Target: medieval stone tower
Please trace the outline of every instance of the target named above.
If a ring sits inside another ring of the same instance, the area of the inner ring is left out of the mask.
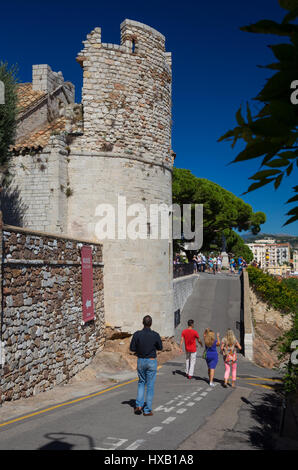
[[[153,28],[133,20],[125,20],[121,25],[121,45],[101,43],[101,28],[96,28],[89,34],[77,59],[83,70],[82,109],[82,126],[75,130],[66,118],[65,130],[59,135],[52,135],[45,148],[37,150],[41,155],[47,152],[46,167],[50,168],[46,190],[49,194],[50,212],[47,217],[52,221],[47,225],[44,221],[43,230],[61,231],[73,237],[97,240],[96,225],[98,221],[98,205],[108,204],[115,208],[116,220],[115,239],[104,240],[104,292],[106,321],[130,333],[142,327],[142,317],[149,313],[153,318],[153,328],[165,336],[172,336],[174,329],[172,271],[172,243],[171,236],[167,239],[150,239],[149,235],[154,229],[148,220],[148,239],[130,239],[118,233],[119,219],[124,213],[117,213],[119,198],[125,198],[127,207],[133,204],[141,204],[149,212],[151,204],[172,204],[171,107],[171,54],[165,51],[165,37]],[[26,175],[27,190],[20,192],[24,204],[27,208],[27,227],[41,229],[30,222],[30,199],[34,197],[33,183],[29,195],[30,174]],[[59,192],[59,187],[68,187],[68,194]],[[15,177],[15,184],[21,186],[22,177]],[[29,155],[28,169],[36,157]],[[47,178],[47,170],[43,169],[43,178]],[[22,170],[18,161],[19,175]]]

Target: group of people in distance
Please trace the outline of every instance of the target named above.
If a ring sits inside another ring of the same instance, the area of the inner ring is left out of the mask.
[[[193,271],[194,273],[203,272],[209,272],[214,274],[222,272],[222,267],[223,259],[221,255],[212,254],[206,255],[199,253],[192,256]],[[236,273],[238,267],[238,274],[241,274],[243,268],[247,267],[247,263],[245,259],[241,256],[237,258],[230,254],[229,259],[230,273]],[[181,264],[180,256],[176,255],[174,259],[174,264]]]
[[[232,387],[235,387],[237,368],[237,349],[241,351],[241,346],[237,340],[232,330],[228,329],[224,338],[221,341],[219,333],[215,334],[216,333],[209,328],[204,331],[204,341],[205,349],[203,357],[205,358],[208,369],[209,385],[214,388],[214,379],[215,371],[219,358],[217,349],[220,345],[220,352],[222,353],[225,367],[224,381],[223,386],[227,387],[231,370],[232,368]],[[188,328],[182,331],[180,345],[180,351],[182,354],[182,347],[184,342],[186,358],[186,367],[185,372],[188,379],[193,378],[196,359],[197,348],[196,341],[203,347],[203,345],[198,333],[194,328],[194,320],[188,320]]]
[[[237,261],[238,263],[238,274],[241,274],[242,270],[247,267],[247,263],[245,259],[241,256],[239,256]],[[230,271],[231,273],[235,273],[236,271],[237,265],[236,261],[234,257],[231,257],[229,261],[230,267]]]
[[[199,253],[199,254],[193,256],[192,260],[194,269],[194,272],[205,272],[206,270],[215,274],[217,272],[221,272],[222,264],[222,258],[219,254],[218,256],[214,255],[210,255],[206,257],[204,254]]]
[[[143,329],[135,332],[132,337],[130,344],[130,351],[134,353],[138,357],[137,364],[138,382],[137,395],[134,408],[134,413],[138,415],[153,416],[152,406],[154,394],[154,388],[157,371],[157,351],[161,351],[163,347],[161,338],[159,334],[151,329],[152,321],[151,316],[147,315],[143,319]],[[208,327],[204,333],[204,338],[205,350],[204,354],[208,369],[209,383],[211,387],[215,386],[213,381],[216,367],[218,362],[218,356],[217,347],[220,347],[223,356],[225,367],[224,381],[223,386],[227,387],[231,369],[232,367],[232,387],[235,387],[237,367],[237,349],[241,350],[241,347],[236,338],[232,330],[228,330],[221,342],[218,332],[215,338],[215,333]],[[193,377],[196,360],[196,354],[197,350],[196,341],[203,347],[203,345],[198,333],[194,328],[194,320],[188,320],[188,327],[182,331],[180,345],[180,353],[184,342],[186,357],[186,375],[189,380]]]

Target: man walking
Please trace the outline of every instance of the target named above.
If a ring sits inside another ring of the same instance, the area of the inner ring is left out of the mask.
[[[182,351],[183,340],[185,345],[186,359],[186,376],[190,379],[192,378],[194,370],[196,359],[196,339],[200,345],[203,346],[198,333],[194,328],[194,320],[188,320],[188,328],[183,330],[181,335],[180,348],[181,353]]]
[[[130,350],[138,355],[137,370],[139,379],[137,392],[136,405],[134,410],[135,414],[142,414],[142,410],[144,416],[153,416],[152,408],[152,404],[154,393],[154,388],[157,370],[157,358],[156,350],[162,350],[162,342],[159,334],[151,329],[152,319],[148,314],[143,319],[144,328],[134,333],[130,345]],[[145,393],[145,389],[147,386],[146,401],[144,403]]]

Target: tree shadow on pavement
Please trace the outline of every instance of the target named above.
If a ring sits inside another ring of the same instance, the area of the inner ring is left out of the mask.
[[[255,425],[249,428],[246,433],[253,447],[264,450],[274,450],[275,446],[275,439],[279,432],[281,414],[282,396],[276,393],[264,393],[258,394],[254,393],[251,400],[246,399],[245,397],[241,397],[242,402],[250,406],[250,417],[255,423]]]

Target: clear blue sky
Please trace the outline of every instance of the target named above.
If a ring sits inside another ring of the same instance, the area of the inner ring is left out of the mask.
[[[268,220],[262,227],[262,232],[298,234],[298,223],[282,227],[287,218],[284,213],[291,208],[283,203],[292,195],[291,188],[297,184],[297,172],[284,180],[277,192],[270,185],[247,195],[241,196],[251,182],[248,178],[257,170],[259,165],[255,160],[226,166],[242,149],[241,143],[233,150],[228,143],[217,143],[218,138],[236,124],[235,114],[240,105],[256,96],[270,75],[270,71],[256,67],[273,62],[273,56],[267,45],[284,41],[271,35],[258,35],[241,32],[239,28],[262,19],[280,20],[286,12],[280,8],[277,0],[214,0],[210,2],[200,1],[128,1],[115,0],[111,2],[86,0],[82,1],[57,0],[15,1],[1,5],[0,30],[0,59],[19,66],[19,80],[25,83],[32,80],[32,64],[48,63],[54,71],[62,71],[65,79],[73,82],[76,87],[76,101],[81,102],[82,70],[75,60],[77,54],[83,47],[82,42],[94,27],[101,26],[103,42],[120,43],[120,23],[126,18],[142,22],[156,29],[166,36],[166,49],[172,52],[173,64],[173,130],[172,147],[177,154],[176,167],[189,169],[197,176],[209,179],[240,196],[257,211],[265,211]]]

